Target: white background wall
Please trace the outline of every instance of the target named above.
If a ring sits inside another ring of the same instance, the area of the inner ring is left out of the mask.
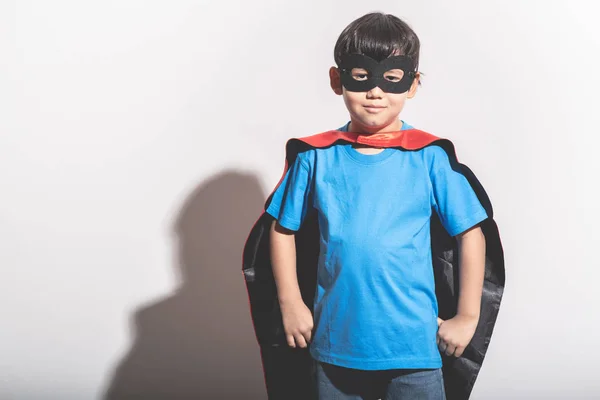
[[[421,91],[406,107],[401,118],[419,128],[454,140],[460,160],[475,171],[491,196],[506,253],[507,282],[504,300],[491,346],[473,393],[473,399],[600,399],[600,384],[597,377],[599,319],[597,289],[600,272],[598,212],[599,143],[600,38],[595,1],[373,1],[93,1],[2,1],[0,10],[0,399],[99,399],[124,393],[129,388],[164,389],[211,398],[266,398],[241,270],[241,248],[266,196],[281,176],[285,139],[337,128],[348,120],[343,101],[328,89],[328,73],[337,36],[350,21],[369,11],[380,10],[406,18],[422,40],[421,70],[426,73]]]

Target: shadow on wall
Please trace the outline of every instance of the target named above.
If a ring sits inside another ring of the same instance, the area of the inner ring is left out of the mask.
[[[255,338],[244,280],[241,270],[241,254],[247,235],[263,208],[265,196],[256,177],[233,172],[224,172],[201,184],[187,199],[175,222],[175,246],[178,257],[176,261],[182,284],[173,295],[137,310],[132,321],[135,337],[131,348],[118,365],[105,394],[104,400],[139,399],[149,400],[156,399],[240,399],[261,400],[266,398],[259,348]]]

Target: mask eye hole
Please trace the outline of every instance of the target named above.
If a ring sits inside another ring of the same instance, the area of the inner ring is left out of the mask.
[[[384,78],[388,81],[396,83],[401,81],[404,75],[404,71],[400,69],[395,69],[387,71],[384,74]]]
[[[367,80],[369,75],[367,70],[366,70],[362,68],[353,68],[351,71],[351,75],[354,80],[359,81],[363,81]]]

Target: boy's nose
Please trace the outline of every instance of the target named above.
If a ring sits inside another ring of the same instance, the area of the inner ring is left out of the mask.
[[[382,98],[384,92],[377,86],[367,91],[367,97],[370,98]]]

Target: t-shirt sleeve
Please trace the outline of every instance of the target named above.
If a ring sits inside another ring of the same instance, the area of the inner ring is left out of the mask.
[[[488,218],[487,214],[476,195],[472,187],[464,175],[452,169],[447,153],[440,146],[430,146],[430,174],[433,192],[433,207],[439,216],[443,226],[451,236],[455,236],[467,230]]]
[[[275,191],[266,212],[278,220],[280,225],[292,231],[296,231],[300,228],[308,210],[309,203],[311,167],[310,158],[306,153],[302,153],[297,156],[295,161],[286,173],[282,181]]]

